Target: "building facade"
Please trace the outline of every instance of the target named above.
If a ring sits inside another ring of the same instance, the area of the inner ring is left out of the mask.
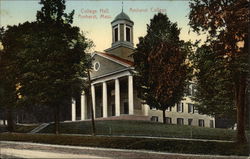
[[[205,127],[215,127],[214,118],[206,115],[199,114],[194,108],[189,94],[180,103],[165,112],[167,118],[162,120],[162,111],[151,109],[138,98],[136,89],[134,89],[133,74],[132,76],[133,66],[133,59],[130,55],[134,52],[133,33],[134,22],[129,17],[129,16],[123,12],[119,13],[111,23],[112,31],[112,42],[111,47],[102,52],[97,52],[92,53],[93,61],[93,70],[91,73],[91,85],[92,99],[88,99],[85,93],[83,92],[80,99],[80,104],[77,105],[81,108],[77,108],[76,99],[72,99],[72,108],[71,112],[72,116],[72,121],[79,120],[86,120],[91,118],[91,107],[88,101],[91,100],[93,104],[94,112],[94,118],[103,120],[108,119],[120,119],[143,120],[150,120],[158,122],[162,122],[165,120],[170,124],[191,125],[195,125]],[[77,110],[80,110],[77,116]]]

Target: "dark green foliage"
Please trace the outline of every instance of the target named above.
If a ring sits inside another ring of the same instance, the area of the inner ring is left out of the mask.
[[[154,107],[161,110],[165,111],[169,107],[173,106],[182,99],[188,76],[188,67],[185,61],[188,53],[190,53],[190,45],[179,40],[180,29],[177,28],[177,24],[170,22],[167,16],[161,13],[156,14],[150,22],[150,25],[147,25],[147,36],[139,38],[139,44],[138,44],[134,54],[133,54],[135,66],[135,82],[139,93],[139,97],[144,100],[150,107]]]
[[[13,131],[15,127],[15,124],[13,116],[13,110],[17,105],[18,95],[16,90],[17,84],[17,77],[19,72],[17,71],[19,70],[16,62],[15,61],[15,53],[12,51],[15,51],[15,46],[13,49],[10,43],[13,39],[14,41],[14,36],[10,36],[7,42],[5,42],[5,34],[7,34],[7,31],[2,28],[0,30],[0,42],[4,47],[4,49],[0,50],[0,107],[3,112],[4,110],[5,117],[2,118],[7,119],[8,123],[8,129],[9,131]]]
[[[233,82],[232,77],[229,70],[224,66],[224,59],[217,56],[214,52],[211,46],[204,45],[197,49],[196,54],[192,55],[194,69],[199,71],[195,71],[195,76],[197,80],[196,89],[198,90],[195,94],[194,100],[196,101],[195,107],[199,110],[200,113],[205,114],[212,115],[218,117],[222,117],[229,118],[235,120],[235,114],[236,108],[233,99],[234,99]]]
[[[209,70],[211,76],[217,77],[213,78],[221,84],[215,84],[215,90],[219,91],[218,95],[212,94],[212,98],[209,100],[220,100],[223,108],[231,107],[232,100],[230,99],[233,94],[233,99],[237,112],[236,119],[237,117],[237,128],[238,132],[237,137],[237,141],[243,143],[247,141],[245,134],[245,126],[247,121],[246,117],[249,111],[247,100],[247,90],[249,90],[249,51],[249,39],[248,35],[249,31],[249,18],[250,14],[249,7],[250,4],[248,0],[231,0],[227,1],[221,0],[214,1],[210,0],[190,0],[190,6],[191,10],[189,16],[190,21],[189,23],[193,30],[199,33],[204,32],[208,33],[207,44],[211,49],[214,54],[215,60],[214,62],[215,66]],[[211,78],[205,78],[199,80],[207,81],[211,80]],[[223,89],[226,85],[230,88]],[[204,88],[199,90],[202,91],[206,89]],[[229,98],[225,95],[229,94]],[[200,93],[202,96],[203,92]],[[205,91],[204,95],[206,95]]]
[[[66,25],[62,26],[61,28],[56,26],[49,26],[42,24],[30,24],[26,23],[26,24],[18,26],[18,29],[22,34],[16,42],[22,46],[17,56],[21,71],[20,82],[21,87],[20,92],[23,96],[22,101],[25,102],[25,101],[33,103],[49,105],[53,103],[61,102],[61,104],[69,99],[73,94],[73,92],[83,88],[84,82],[82,78],[86,76],[85,70],[87,66],[85,50],[87,49],[88,45],[85,38],[79,34],[79,29]],[[33,28],[37,28],[39,32],[34,31]]]
[[[71,26],[73,19],[73,13],[67,14],[64,12],[65,8],[65,0],[41,0],[42,8],[37,14],[37,22],[26,22],[17,26],[9,26],[3,36],[4,54],[0,63],[7,66],[11,65],[4,72],[4,78],[10,78],[5,80],[8,84],[4,85],[12,88],[12,93],[17,96],[18,100],[12,100],[17,103],[10,103],[10,105],[18,104],[22,106],[40,106],[45,105],[50,107],[50,110],[54,112],[54,117],[57,124],[56,133],[58,133],[58,129],[60,110],[61,106],[71,102],[71,98],[83,90],[86,84],[84,79],[87,77],[87,71],[91,66],[91,60],[86,53],[93,43],[84,37],[84,35],[80,33],[80,28]],[[7,96],[13,98],[12,94]]]
[[[65,0],[41,0],[40,3],[43,6],[40,11],[37,12],[37,20],[38,22],[49,23],[61,23],[72,24],[73,22],[74,9],[71,13],[68,14],[64,13],[64,11],[66,8],[65,4]]]

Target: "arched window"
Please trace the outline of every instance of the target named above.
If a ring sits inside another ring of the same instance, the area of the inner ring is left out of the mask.
[[[127,26],[126,27],[126,41],[129,41],[130,43],[131,39],[131,28]]]
[[[118,40],[118,27],[117,27],[115,28],[114,29],[114,39],[116,43]]]

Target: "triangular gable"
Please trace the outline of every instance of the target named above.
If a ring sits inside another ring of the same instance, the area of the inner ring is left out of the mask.
[[[111,74],[121,70],[124,70],[132,66],[128,64],[130,63],[125,63],[126,61],[123,62],[108,56],[106,56],[100,53],[94,53],[92,54],[93,60],[93,70],[91,72],[91,78],[96,78],[105,75]],[[99,68],[98,67],[94,67],[99,65]]]
[[[100,52],[94,52],[92,55],[92,57],[96,55],[97,55],[101,56],[110,60],[126,67],[130,67],[133,66],[133,62],[119,57],[111,54]]]

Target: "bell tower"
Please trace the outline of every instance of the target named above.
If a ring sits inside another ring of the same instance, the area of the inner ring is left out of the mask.
[[[112,41],[111,48],[105,50],[106,52],[117,56],[128,60],[132,60],[132,58],[128,56],[134,51],[133,30],[134,22],[130,19],[128,15],[123,12],[123,9],[122,12],[116,16],[114,20],[111,22],[112,32]]]

